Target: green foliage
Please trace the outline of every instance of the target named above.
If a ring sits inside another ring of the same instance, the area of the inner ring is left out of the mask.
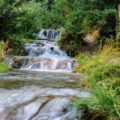
[[[7,2],[5,0],[1,0],[3,1],[0,1],[0,31],[1,35],[0,33],[0,39],[6,39],[10,33],[11,34],[15,29],[15,23],[17,15],[17,14],[15,10],[12,6],[13,5],[11,5]]]
[[[120,16],[119,18],[118,16],[117,21],[116,33],[116,37],[117,45],[120,46]]]
[[[81,38],[83,37],[93,29],[99,29],[100,31],[100,35],[109,37],[111,35],[115,35],[116,20],[115,17],[117,12],[116,7],[116,6],[119,2],[119,0],[109,1],[111,0],[58,0],[53,0],[55,1],[49,0],[1,0],[0,3],[0,39],[11,39],[12,34],[20,35],[23,34],[28,35],[28,39],[30,38],[34,38],[33,36],[29,36],[28,33],[38,32],[40,28],[58,28],[63,27],[68,33],[69,34],[75,34],[70,41],[71,44],[66,51],[71,54],[71,53],[76,54],[78,53],[79,47],[81,44]],[[67,40],[69,38],[65,38],[70,35],[68,35],[61,39],[65,39],[65,40],[61,40],[61,45],[65,45],[63,41]]]
[[[4,42],[2,41],[0,41],[0,60],[1,60],[5,57],[4,50]]]
[[[115,27],[115,17],[117,12],[116,10],[116,6],[119,2],[119,0],[112,1],[108,0],[96,0],[90,1],[92,0],[68,0],[54,0],[54,5],[53,3],[50,11],[46,11],[46,9],[44,9],[45,14],[42,14],[43,18],[47,18],[41,21],[45,24],[41,24],[46,27],[53,27],[57,26],[58,27],[62,26],[63,27],[67,30],[73,32],[81,33],[85,33],[91,31],[91,28],[96,27],[101,28],[105,32],[109,34],[115,30],[113,27]],[[112,24],[111,21],[108,20],[112,20]],[[48,21],[49,19],[49,23]]]
[[[91,33],[94,30],[99,30],[101,40],[102,38],[102,41],[104,37],[115,37],[116,33],[116,18],[117,12],[116,7],[119,2],[119,0],[110,1],[110,0],[68,0],[54,0],[53,4],[52,2],[51,8],[50,10],[44,9],[43,10],[43,14],[41,14],[40,19],[41,23],[41,27],[46,28],[50,28],[48,27],[55,28],[64,27],[67,32],[59,43],[61,47],[64,50],[70,55],[74,56],[75,55],[80,51],[80,48],[82,41],[81,37],[82,39],[87,33]],[[69,34],[72,34],[70,33],[75,34],[73,38],[69,40]],[[71,45],[68,45],[68,41],[70,41],[69,44]],[[104,38],[104,44],[106,41],[105,40]],[[72,45],[70,44],[71,42],[72,44]]]
[[[120,57],[119,49],[111,47],[112,46],[106,46],[108,47],[104,47],[104,49],[92,57],[81,55],[78,58],[78,60],[80,64],[76,69],[77,72],[82,72],[86,75],[85,79],[88,81],[91,86],[93,95],[92,98],[88,99],[85,103],[80,100],[76,101],[78,102],[74,104],[78,107],[85,106],[89,109],[93,111],[99,110],[100,112],[101,110],[104,111],[112,120],[112,117],[116,116],[116,120],[118,118],[119,120],[120,116],[120,100],[119,102],[120,96],[119,92],[120,84],[120,60],[119,55]]]
[[[12,48],[13,48],[12,54],[20,54],[20,52],[22,48],[22,46],[26,43],[27,39],[25,39],[23,35],[21,35],[13,34],[9,36],[10,44],[9,42],[9,47]]]
[[[4,44],[2,40],[0,43],[0,50],[1,52],[4,48]]]
[[[0,73],[4,72],[8,72],[9,70],[9,68],[7,64],[5,63],[4,58],[5,57],[4,50],[4,42],[2,41],[0,41]]]
[[[32,34],[40,29],[40,23],[39,19],[41,12],[40,13],[41,5],[41,4],[34,1],[21,1],[23,0],[16,2],[18,1],[12,0],[14,1],[1,0],[3,1],[0,1],[0,35],[0,39],[3,40],[9,40],[10,45],[8,46],[14,49],[13,52],[15,53],[19,52],[22,46],[25,42],[29,41],[29,39],[35,39],[36,37],[36,36]],[[19,2],[20,4],[17,3]]]
[[[8,66],[4,61],[0,60],[0,73],[8,72],[9,71],[9,67]]]
[[[25,3],[18,7],[17,12],[19,13],[19,17],[17,18],[17,22],[16,27],[19,31],[19,32],[23,33],[24,32],[33,32],[37,30],[38,29],[39,31],[40,27],[39,18],[41,14],[40,7],[41,9],[41,4],[39,3],[33,2],[35,1],[32,1]]]
[[[78,55],[79,49],[80,46],[78,45],[82,44],[80,40],[81,40],[81,36],[80,35],[76,35],[76,33],[70,32],[64,32],[61,37],[61,38],[58,42],[59,45],[61,49],[65,50],[67,54],[71,56],[75,56],[77,53]]]

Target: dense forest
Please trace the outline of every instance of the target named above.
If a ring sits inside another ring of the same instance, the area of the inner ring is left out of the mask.
[[[118,12],[120,0],[0,0],[0,72],[9,72],[9,67],[5,61],[6,56],[19,55],[24,44],[29,43],[38,38],[36,34],[43,28],[46,29],[50,28],[58,30],[61,35],[59,39],[58,44],[62,50],[63,50],[70,56],[75,58],[77,62],[77,66],[74,68],[73,72],[77,73],[81,73],[86,76],[82,79],[81,87],[93,91],[93,96],[88,99],[78,99],[73,102],[71,106],[83,111],[85,120],[120,120],[120,17]]]

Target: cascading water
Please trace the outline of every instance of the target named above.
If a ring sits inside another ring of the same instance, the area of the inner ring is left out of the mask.
[[[43,29],[39,32],[38,37],[41,39],[45,39],[54,40],[52,41],[56,40],[59,34],[57,33],[59,32],[53,29],[46,29],[48,30]]]
[[[26,64],[24,61],[20,68],[22,70],[42,71],[62,71],[71,72],[74,65],[74,60],[72,58],[68,57],[66,53],[59,49],[59,48],[56,44],[57,39],[59,35],[57,31],[52,29],[48,29],[50,30],[41,30],[38,35],[38,37],[42,40],[34,40],[34,42],[30,44],[26,44],[24,47],[24,50],[23,55],[26,57],[21,57],[28,59]]]
[[[56,43],[57,40],[59,36],[58,32],[52,29],[46,30],[42,29],[38,35],[38,37],[42,40],[34,40],[34,42],[30,44],[25,44],[23,52],[23,56],[15,56],[13,59],[13,63],[11,59],[8,60],[13,68],[20,69],[22,70],[19,70],[11,71],[7,73],[0,73],[0,120],[81,120],[81,113],[80,113],[75,109],[69,106],[74,99],[79,98],[85,98],[90,96],[90,94],[86,91],[81,91],[80,88],[80,79],[81,75],[67,72],[71,72],[74,65],[74,60],[70,57],[66,55],[66,53],[59,49],[59,48]],[[62,72],[54,72],[57,71],[64,71],[64,73]],[[47,71],[55,71],[53,72],[45,72]],[[41,72],[35,72],[37,71],[43,71]]]
[[[80,120],[81,114],[75,109],[70,107],[71,102],[75,99],[78,98],[85,98],[89,97],[90,94],[88,92],[79,90],[80,79],[80,75],[78,75],[71,73],[63,73],[53,72],[55,73],[47,72],[41,72],[21,71],[15,71],[7,73],[1,74],[0,75],[0,120]]]

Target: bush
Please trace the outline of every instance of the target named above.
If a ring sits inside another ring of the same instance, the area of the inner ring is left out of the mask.
[[[39,2],[31,1],[32,0],[28,1],[27,0],[25,1],[27,2],[23,1],[18,2],[13,0],[14,1],[1,0],[3,1],[0,1],[0,35],[0,39],[4,41],[9,41],[9,47],[13,49],[13,53],[19,53],[21,48],[24,43],[28,41],[29,43],[29,39],[34,39],[37,37],[32,34],[33,33],[39,30],[40,26],[39,18],[41,13],[40,11],[41,7],[41,4]]]
[[[41,25],[40,21],[41,11],[41,4],[34,1],[29,1],[31,2],[26,2],[20,5],[16,11],[18,12],[19,16],[17,19],[16,28],[19,32],[23,33],[28,32],[26,33],[30,32],[28,33],[36,32],[36,30],[38,30],[42,27],[39,25]]]
[[[71,56],[74,56],[79,53],[79,50],[82,43],[81,39],[81,35],[77,35],[76,33],[70,32],[64,32],[62,35],[61,39],[58,41],[58,43],[61,49],[64,49],[62,50],[66,51],[67,54]]]

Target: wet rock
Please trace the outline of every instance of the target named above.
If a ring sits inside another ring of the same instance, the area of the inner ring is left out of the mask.
[[[60,50],[60,49],[55,41],[57,39],[58,35],[58,31],[51,29],[46,30],[42,29],[39,34],[40,38],[45,39],[43,40],[34,40],[33,43],[27,44],[25,44],[22,51],[22,55],[25,55],[23,56],[15,56],[13,59],[12,67],[16,69],[28,70],[35,71],[60,71],[72,72],[72,70],[74,66],[73,63],[74,65],[73,59],[68,56],[67,55],[64,51]],[[48,39],[52,40],[54,41],[45,40]]]
[[[74,60],[70,57],[63,51],[59,49],[59,48],[54,41],[56,40],[58,36],[58,32],[52,29],[48,29],[50,30],[41,30],[38,36],[43,39],[49,39],[50,41],[43,40],[41,41],[34,41],[33,43],[25,45],[23,52],[25,56],[15,56],[13,59],[12,67],[16,69],[20,69],[20,71],[16,72],[11,72],[4,74],[0,74],[0,97],[0,120],[78,120],[78,117],[77,110],[68,107],[69,105],[74,99],[82,97],[89,97],[90,93],[83,91],[80,90],[78,85],[80,84],[79,81],[80,76],[75,75],[77,74],[70,73],[70,74],[67,72],[71,72],[73,68]],[[52,71],[56,72],[61,71],[65,71],[65,73],[49,73]],[[36,72],[34,71],[50,71],[48,72]],[[33,71],[32,70],[35,72],[29,72],[29,71]],[[77,83],[77,88],[76,86]]]
[[[22,107],[19,109],[17,111],[16,119],[19,120],[17,119],[22,120],[29,120],[33,118],[35,115],[36,117],[36,115],[39,111],[41,107],[48,99],[46,98],[41,98],[43,99],[39,99],[23,107]]]
[[[59,61],[57,66],[56,69],[60,69],[71,70],[74,66],[74,61],[72,60],[62,60],[60,61]]]
[[[27,65],[27,64],[29,60],[29,58],[28,57],[16,56],[13,58],[13,62],[11,66],[12,67],[16,69],[20,69],[22,65]]]
[[[80,91],[77,87],[77,89],[70,87],[76,85],[72,83],[69,87],[64,87],[65,85],[64,86],[60,88],[58,84],[60,80],[63,84],[66,81],[71,82],[75,81],[79,81],[80,76],[75,75],[77,74],[69,73],[59,73],[39,72],[32,72],[24,71],[19,71],[17,72],[6,73],[5,75],[1,74],[0,75],[0,81],[5,81],[9,83],[8,81],[11,81],[10,87],[16,81],[22,79],[21,81],[25,81],[29,83],[31,81],[33,81],[31,85],[22,84],[21,87],[12,88],[7,90],[6,86],[0,89],[0,120],[78,120],[78,114],[76,110],[68,107],[71,102],[76,98],[87,97],[91,96],[90,95],[89,93],[84,91]],[[36,81],[38,81],[37,84],[32,84]],[[48,87],[45,87],[45,83],[46,85],[48,82]],[[21,82],[17,83],[21,85]],[[43,85],[41,84],[43,81]]]
[[[0,99],[0,116],[1,116],[0,120],[76,120],[76,119],[78,115],[76,110],[74,109],[69,109],[68,107],[71,102],[75,97],[86,97],[84,96],[82,96],[81,92],[79,90],[59,88],[60,89],[47,88],[43,88],[34,86],[28,87],[23,87],[19,89],[10,90],[0,89],[0,94],[1,98]]]

